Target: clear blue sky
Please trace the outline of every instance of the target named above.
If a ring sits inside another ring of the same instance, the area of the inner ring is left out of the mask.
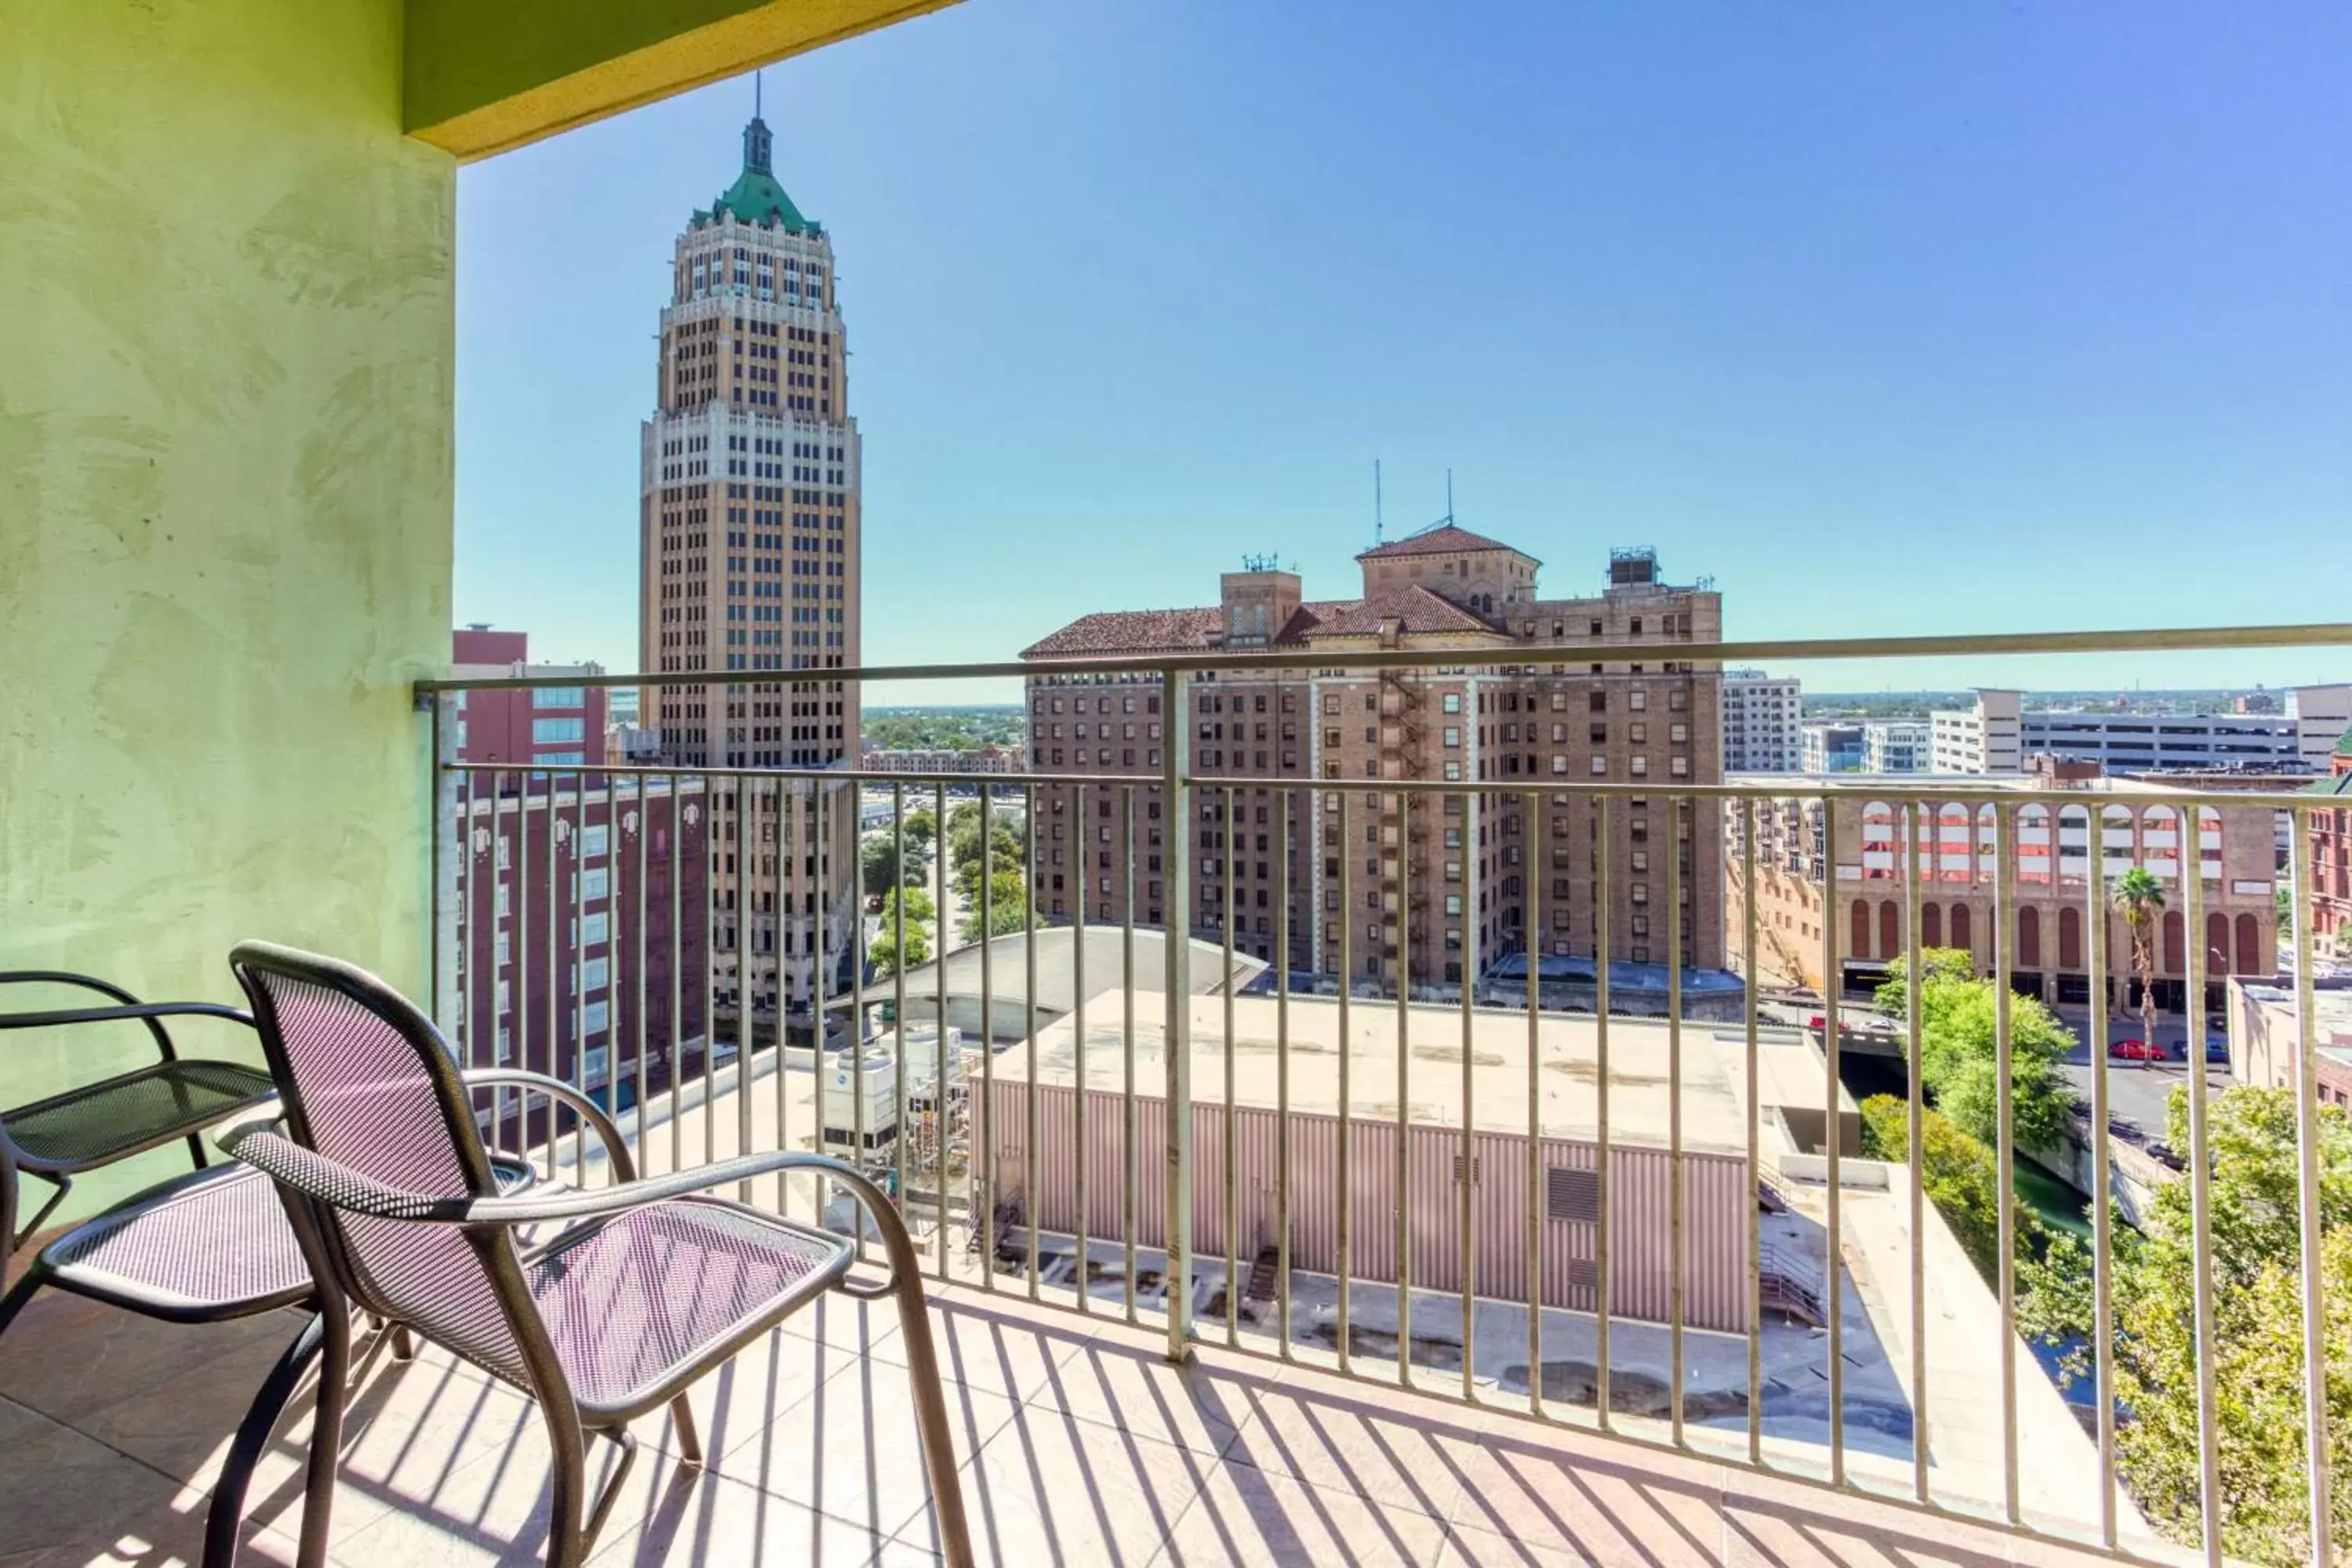
[[[1673,577],[1713,576],[1734,637],[2352,619],[2352,5],[2318,4],[1429,5],[976,0],[770,69],[765,92],[785,187],[835,234],[866,456],[866,657],[874,663],[1002,658],[1087,609],[1213,602],[1216,574],[1255,550],[1297,561],[1311,597],[1352,595],[1381,458],[1392,531],[1434,518],[1452,467],[1461,521],[1537,553],[1548,592],[1590,592],[1612,544],[1654,543]],[[747,77],[467,169],[460,177],[457,616],[530,629],[536,654],[635,667],[637,426],[653,404],[657,317],[677,230],[733,177],[751,95]],[[2352,650],[2045,665],[1840,664],[1801,670],[1811,686],[2198,684],[2352,678]]]

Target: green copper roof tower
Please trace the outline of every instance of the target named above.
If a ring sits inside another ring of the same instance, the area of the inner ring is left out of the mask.
[[[730,212],[739,221],[763,226],[781,226],[787,233],[822,233],[821,225],[803,216],[772,174],[772,135],[761,113],[758,81],[755,77],[755,113],[743,131],[743,164],[736,181],[717,198],[709,215],[697,214],[698,223]]]

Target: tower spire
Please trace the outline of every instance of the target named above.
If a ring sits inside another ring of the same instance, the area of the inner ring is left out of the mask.
[[[743,166],[746,173],[772,175],[771,133],[762,117],[763,99],[761,72],[755,72],[755,97],[754,114],[743,132]]]

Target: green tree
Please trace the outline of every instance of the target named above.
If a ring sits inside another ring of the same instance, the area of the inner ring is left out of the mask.
[[[937,907],[932,894],[919,884],[910,883],[886,892],[880,917],[885,931],[895,932],[898,925],[899,912],[903,907],[905,921],[909,929],[933,924],[937,918]]]
[[[868,944],[868,957],[878,977],[896,974],[900,967],[901,950],[895,925],[886,925],[882,932]],[[928,962],[930,956],[929,939],[924,927],[911,922],[905,928],[904,955],[906,966],[911,969]]]
[[[2225,1552],[2246,1561],[2282,1564],[2310,1560],[2295,1100],[2288,1089],[2248,1087],[2226,1090],[2209,1104],[2210,1203],[2219,1469]],[[2118,1431],[2118,1468],[2145,1513],[2177,1540],[2197,1539],[2199,1497],[2195,1269],[2189,1183],[2182,1179],[2158,1190],[2145,1243],[2118,1249],[2114,1352],[2118,1399],[2131,1415]],[[2336,1474],[2352,1473],[2352,1125],[2339,1107],[2320,1107],[2321,1301],[2335,1318],[2324,1334],[2327,1443]],[[2176,1088],[2168,1109],[2168,1142],[2189,1150],[2186,1089]],[[2337,1540],[2352,1539],[2352,1489],[2337,1488],[2333,1497],[2332,1529]]]
[[[1923,1020],[1927,1016],[1938,984],[1945,982],[1974,983],[1977,979],[1972,954],[1968,950],[1945,947],[1932,947],[1922,950],[1921,975]],[[1907,1017],[1907,994],[1911,959],[1907,952],[1895,955],[1887,965],[1887,978],[1880,984],[1874,995],[1874,1002],[1883,1011],[1896,1018]]]
[[[2274,903],[2277,935],[2282,940],[2290,939],[2294,933],[2294,900],[2293,888],[2283,880],[2274,889]]]
[[[905,813],[900,830],[910,851],[919,857],[929,853],[934,845],[937,837],[938,824],[933,813],[927,809],[917,809]]]
[[[1028,915],[1024,874],[1017,868],[998,871],[990,879],[989,918],[986,936],[999,936],[1024,931]],[[969,942],[983,940],[981,902],[976,889],[968,894],[959,929],[961,940]]]
[[[1975,975],[1972,957],[1963,949],[1925,949],[1920,966],[1921,1073],[1923,1084],[1939,1110],[1960,1131],[1987,1147],[1999,1146],[1999,1002],[1997,983]],[[2071,1091],[2060,1067],[2075,1038],[2041,1002],[2012,992],[2010,1002],[2011,1121],[2016,1139],[2022,1147],[2045,1148],[2059,1142],[2072,1120]],[[1879,1006],[1898,1016],[1906,1016],[1909,955],[1901,955],[1890,964],[1890,976],[1875,994]]]
[[[911,876],[920,876],[910,857],[902,857],[891,836],[886,833],[866,837],[860,845],[861,886],[867,896],[879,897]]]
[[[1965,1251],[1989,1279],[1997,1271],[2000,1230],[1995,1154],[1933,1109],[1922,1113],[1921,1191],[1942,1215]],[[1908,1158],[1907,1104],[1903,1099],[1883,1094],[1864,1100],[1862,1110],[1864,1156],[1903,1164]]]
[[[2123,916],[2130,933],[2132,963],[2140,982],[2140,1011],[2144,1040],[2154,1038],[2156,944],[2156,933],[2166,900],[2161,882],[2144,868],[2134,866],[2114,880],[2110,888],[2110,902]]]

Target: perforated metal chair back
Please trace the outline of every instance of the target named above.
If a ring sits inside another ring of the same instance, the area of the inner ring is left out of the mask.
[[[247,942],[233,950],[231,965],[247,995],[294,1140],[368,1181],[429,1199],[494,1196],[499,1188],[459,1076],[434,1024],[390,986],[356,966],[270,944]],[[313,1203],[308,1206],[340,1285],[356,1304],[391,1321],[410,1324],[490,1371],[529,1387],[533,1382],[519,1336],[536,1327],[509,1239],[502,1233],[469,1235],[455,1226],[386,1219]]]

